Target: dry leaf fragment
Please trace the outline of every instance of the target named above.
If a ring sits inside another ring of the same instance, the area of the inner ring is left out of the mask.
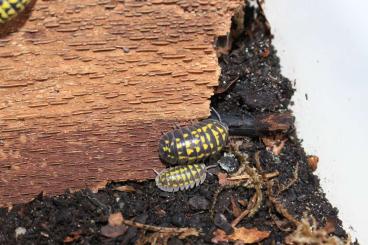
[[[70,243],[76,241],[80,238],[81,232],[81,230],[77,230],[79,231],[74,231],[69,234],[69,235],[64,238],[63,242],[66,243]]]
[[[210,240],[214,243],[217,244],[221,242],[229,242],[229,238],[228,235],[226,235],[225,231],[224,231],[220,229],[216,229],[213,233],[214,237]]]
[[[269,236],[271,232],[269,231],[261,231],[255,228],[253,228],[249,229],[244,227],[239,227],[241,228],[234,228],[234,232],[230,235],[226,235],[226,234],[223,230],[217,229],[213,234],[214,236],[211,241],[214,243],[227,242],[231,241],[234,242],[239,241],[245,244],[250,244],[254,243],[259,242],[269,237]]]
[[[269,236],[271,232],[269,231],[261,231],[255,228],[253,228],[249,229],[244,227],[240,227],[235,229],[233,234],[229,236],[230,240],[235,241],[239,240],[245,243],[245,244],[249,244],[259,242],[265,239]]]
[[[109,218],[108,219],[108,224],[111,226],[118,226],[122,225],[123,219],[122,213],[121,212],[117,212],[117,213],[110,214]]]
[[[126,186],[122,186],[114,187],[114,190],[125,192],[135,192],[136,190],[135,188],[131,186],[125,185]]]
[[[313,171],[315,171],[317,168],[319,160],[319,157],[314,155],[311,155],[307,157],[307,160],[308,164],[312,170]]]
[[[267,149],[267,150],[271,150],[274,155],[278,156],[281,152],[284,146],[285,146],[285,143],[287,140],[288,139],[283,137],[285,136],[279,135],[271,137],[262,137],[261,139],[262,141],[265,145]]]

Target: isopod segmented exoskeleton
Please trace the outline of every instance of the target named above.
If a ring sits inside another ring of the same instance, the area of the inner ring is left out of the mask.
[[[165,169],[159,173],[156,177],[155,181],[158,188],[164,191],[169,192],[175,192],[181,190],[185,190],[193,188],[200,185],[205,181],[207,172],[207,168],[205,164],[192,164],[190,165],[186,165],[173,167]]]
[[[187,126],[176,129],[163,135],[159,143],[159,154],[161,159],[165,162],[173,165],[180,164],[190,164],[200,162],[221,151],[226,146],[228,137],[228,127],[220,121],[211,119],[207,119],[192,126]]]
[[[0,23],[4,23],[8,21],[18,14],[23,11],[26,6],[32,1],[30,0],[0,0]]]

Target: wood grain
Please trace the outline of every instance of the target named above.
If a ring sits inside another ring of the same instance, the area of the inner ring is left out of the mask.
[[[152,168],[159,169],[163,167],[158,158],[157,143],[161,133],[171,129],[175,123],[209,116],[209,99],[218,83],[219,69],[213,43],[216,35],[224,35],[230,30],[231,14],[243,1],[239,0],[226,1],[218,0],[169,0],[133,1],[85,0],[81,1],[65,0],[45,1],[37,0],[33,6],[11,23],[0,27],[0,205],[29,201],[41,191],[54,195],[62,193],[67,188],[76,189],[95,186],[110,180],[145,179],[155,177]]]

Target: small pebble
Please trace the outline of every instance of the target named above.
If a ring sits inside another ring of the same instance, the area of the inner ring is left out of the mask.
[[[237,159],[235,158],[234,154],[225,152],[223,156],[218,160],[218,163],[222,169],[228,173],[235,173],[238,169],[239,167],[239,163]]]
[[[17,240],[18,236],[23,235],[25,235],[27,230],[23,227],[19,227],[15,229],[15,237]]]
[[[195,196],[189,199],[189,204],[192,210],[196,211],[208,209],[209,205],[209,203],[205,197],[201,196]]]
[[[182,227],[184,225],[185,219],[184,215],[180,213],[178,213],[174,215],[171,218],[171,224],[177,227]]]
[[[217,227],[225,231],[227,235],[233,233],[234,229],[233,228],[227,220],[225,216],[222,214],[217,213],[215,217],[215,218],[214,222]]]

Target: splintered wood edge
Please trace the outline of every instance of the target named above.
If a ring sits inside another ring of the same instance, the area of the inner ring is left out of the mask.
[[[164,167],[158,158],[157,145],[162,132],[170,130],[175,123],[185,123],[190,120],[208,117],[210,100],[218,81],[220,70],[213,45],[214,37],[229,33],[232,12],[243,4],[243,0],[221,1],[196,1],[154,0],[149,2],[123,1],[109,1],[86,0],[81,4],[71,0],[50,2],[38,0],[27,12],[12,22],[0,27],[0,74],[0,205],[29,201],[42,191],[50,195],[62,194],[66,189],[76,190],[87,187],[97,189],[109,181],[142,180],[155,177],[152,168],[159,170]]]

